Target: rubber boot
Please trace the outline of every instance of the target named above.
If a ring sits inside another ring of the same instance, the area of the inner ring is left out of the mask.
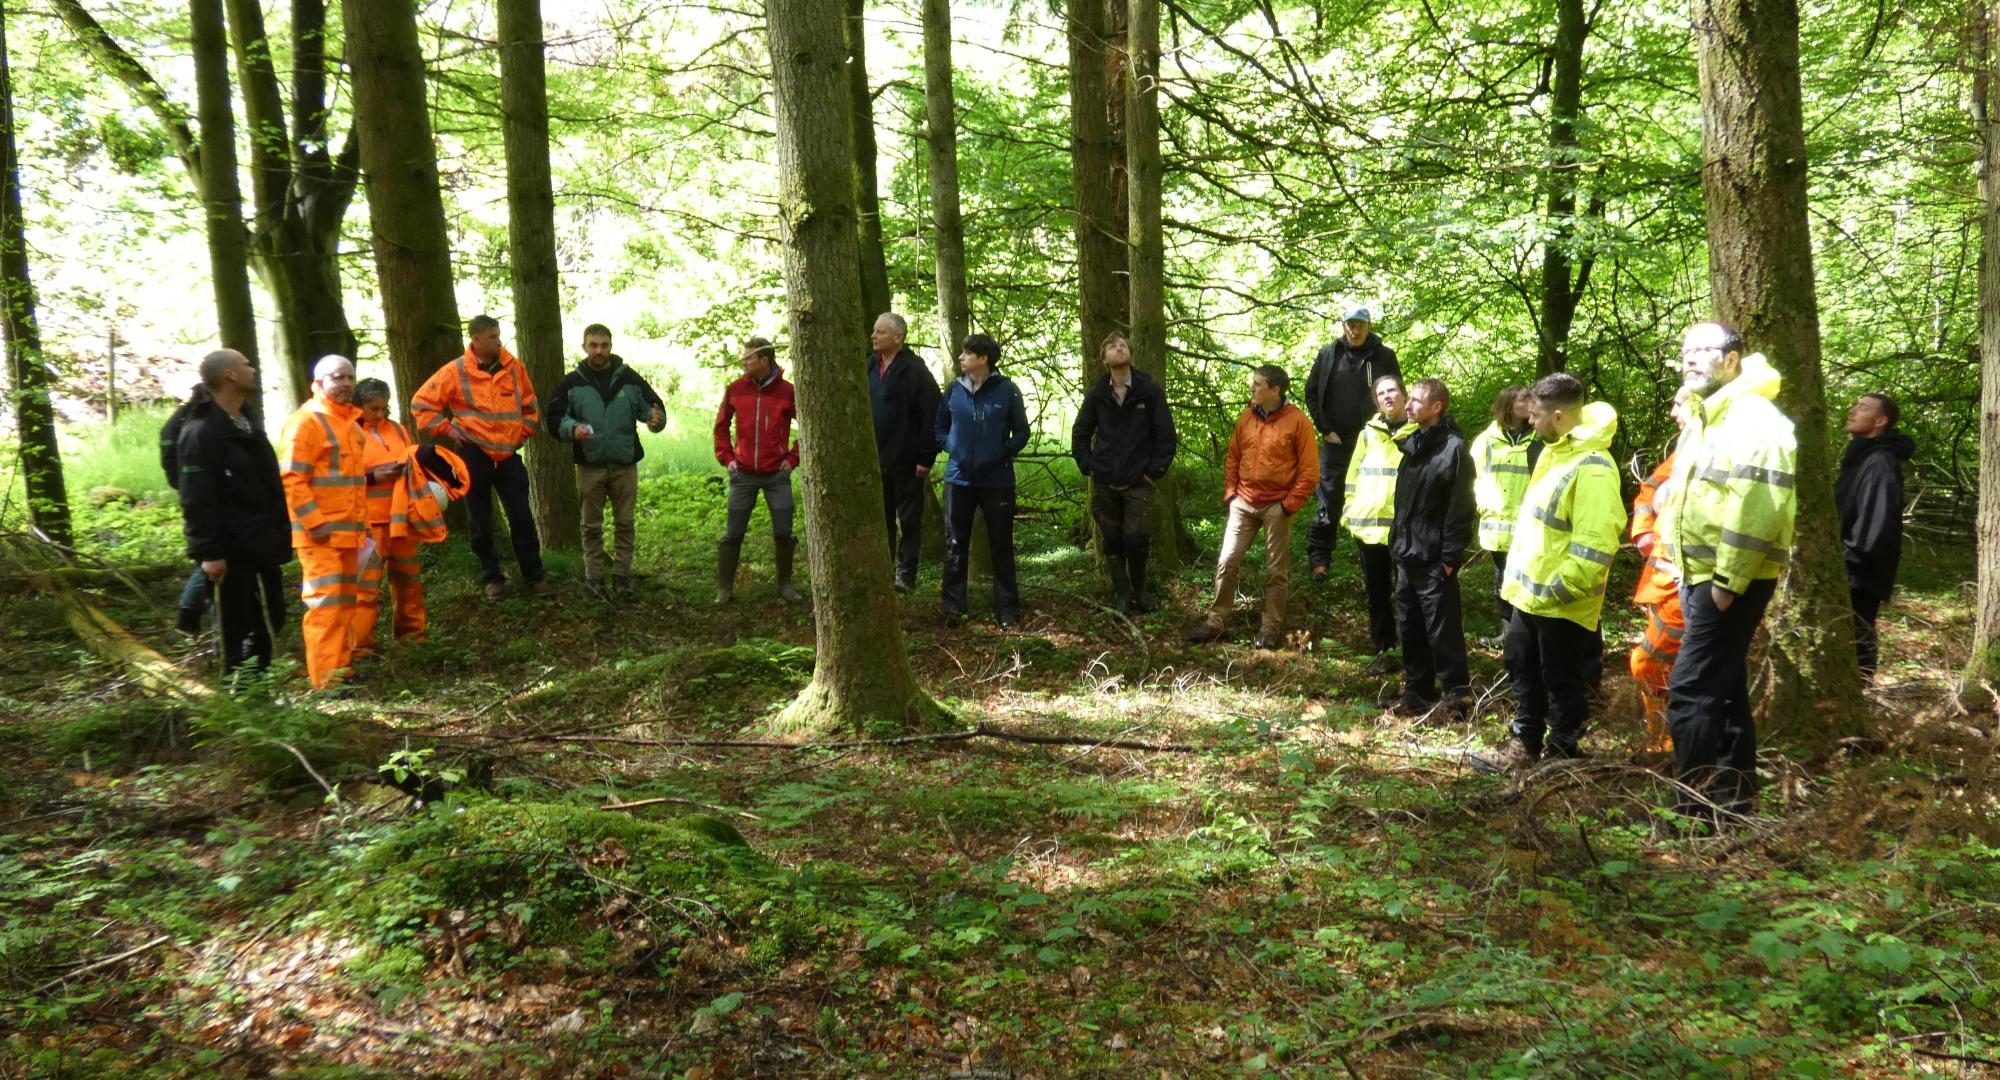
[[[1119,555],[1113,555],[1107,559],[1113,591],[1114,609],[1120,616],[1129,616],[1132,612],[1132,589],[1127,573],[1125,559]]]
[[[1127,572],[1132,592],[1132,609],[1139,613],[1151,613],[1157,610],[1157,603],[1145,586],[1147,554],[1126,555]]]
[[[726,605],[733,601],[735,581],[740,560],[742,540],[726,540],[718,541],[717,588],[717,605]]]
[[[778,596],[790,603],[799,603],[804,599],[793,586],[792,579],[797,542],[796,536],[775,539],[775,558]]]

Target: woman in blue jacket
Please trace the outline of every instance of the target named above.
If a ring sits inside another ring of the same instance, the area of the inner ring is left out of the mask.
[[[946,482],[947,551],[943,574],[941,606],[948,619],[962,619],[967,613],[968,552],[975,509],[983,516],[992,556],[994,613],[1001,628],[1014,626],[1020,616],[1013,534],[1015,483],[1012,461],[1028,443],[1029,431],[1024,401],[1016,385],[996,371],[1002,350],[992,337],[977,333],[964,339],[958,360],[963,374],[947,387],[936,412],[935,436],[947,455]]]

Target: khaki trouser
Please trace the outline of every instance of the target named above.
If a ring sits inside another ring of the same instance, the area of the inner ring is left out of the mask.
[[[1234,605],[1240,567],[1259,529],[1264,532],[1267,575],[1260,633],[1276,636],[1282,633],[1286,615],[1290,569],[1289,544],[1292,515],[1286,514],[1282,501],[1254,508],[1244,499],[1240,497],[1231,500],[1216,576],[1215,598],[1207,618],[1213,625],[1224,625]]]
[[[636,465],[578,466],[578,485],[582,508],[581,525],[585,575],[591,581],[601,580],[604,573],[603,521],[605,502],[610,501],[614,520],[614,574],[624,576],[630,574],[636,531],[635,520],[638,470]]]

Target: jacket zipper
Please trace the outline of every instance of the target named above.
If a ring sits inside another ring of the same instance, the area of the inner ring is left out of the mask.
[[[761,442],[764,435],[763,413],[764,409],[764,395],[762,387],[753,386],[757,402],[754,426],[752,472],[761,474]]]

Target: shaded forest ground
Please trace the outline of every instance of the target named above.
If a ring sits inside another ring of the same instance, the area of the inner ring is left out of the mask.
[[[1350,547],[1324,590],[1300,584],[1288,651],[1250,651],[1247,599],[1230,646],[1193,651],[1180,636],[1207,589],[1207,565],[1180,571],[1163,612],[1129,625],[1102,608],[1087,556],[1064,539],[1075,511],[1032,499],[1021,542],[1027,621],[1005,634],[981,618],[952,630],[936,614],[936,565],[902,610],[921,681],[966,723],[1082,741],[1048,746],[998,738],[796,750],[700,744],[760,738],[757,724],[803,686],[812,664],[810,613],[774,600],[762,510],[735,606],[709,605],[721,488],[702,472],[662,467],[642,487],[640,599],[615,606],[582,594],[575,562],[557,557],[562,599],[483,601],[462,539],[426,552],[433,640],[391,649],[354,698],[317,708],[281,691],[191,708],[160,705],[78,646],[49,595],[6,598],[0,651],[0,1076],[429,1076],[1974,1075],[2000,1068],[2000,898],[1993,722],[1947,709],[1944,672],[1968,636],[1966,546],[1918,544],[1884,624],[1888,660],[1874,699],[1887,752],[1813,764],[1770,750],[1759,827],[1718,841],[1654,841],[1649,811],[1668,796],[1635,747],[1639,723],[1614,673],[1588,761],[1515,780],[1474,774],[1462,755],[1500,740],[1505,699],[1463,724],[1390,720],[1377,710]],[[127,561],[173,557],[176,515],[169,506],[111,502],[83,513],[90,550]],[[116,618],[198,671],[202,653],[171,638],[173,583],[104,594]],[[1634,620],[1615,599],[1607,641],[1628,641]],[[1491,633],[1488,605],[1468,594],[1470,632]],[[1477,650],[1475,676],[1491,685],[1497,657]],[[1215,522],[1194,529],[1212,555]]]

